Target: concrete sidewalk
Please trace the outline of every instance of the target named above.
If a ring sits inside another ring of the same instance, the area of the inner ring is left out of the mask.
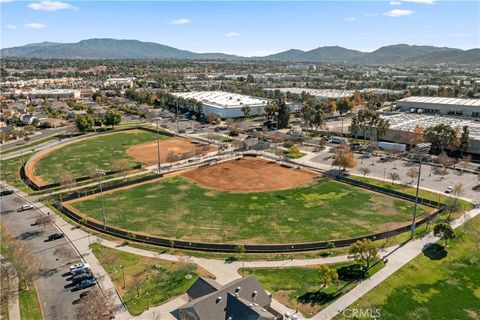
[[[9,297],[8,304],[8,316],[10,320],[20,320],[21,318],[20,314],[19,293],[19,281],[16,270],[12,263],[7,260],[0,254],[0,258],[2,266],[6,269],[10,279],[11,283],[11,288],[14,288],[13,293],[11,297]]]

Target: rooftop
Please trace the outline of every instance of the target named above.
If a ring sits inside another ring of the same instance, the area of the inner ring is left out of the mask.
[[[424,103],[427,104],[443,104],[452,105],[471,106],[480,107],[480,99],[460,99],[456,98],[434,97],[425,97],[414,96],[410,97],[404,98],[396,102]]]
[[[253,106],[266,105],[269,101],[268,99],[255,97],[239,94],[220,91],[194,91],[192,92],[187,92],[173,93],[173,95],[187,99],[194,99],[203,103],[206,104],[223,108],[236,108],[241,107],[245,105]]]
[[[385,115],[381,117],[390,121],[390,129],[412,132],[417,125],[423,128],[433,127],[439,124],[445,124],[450,126],[453,128],[461,128],[466,125],[469,127],[470,134],[470,138],[480,139],[480,122],[468,119],[447,116],[407,113],[400,113],[396,114]]]

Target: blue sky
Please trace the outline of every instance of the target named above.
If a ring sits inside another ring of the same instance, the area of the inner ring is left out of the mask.
[[[480,1],[458,1],[452,2],[432,0],[356,1],[265,2],[221,1],[212,2],[118,1],[29,1],[1,0],[1,48],[9,47],[44,41],[75,42],[85,39],[106,37],[121,39],[135,39],[160,43],[197,52],[221,52],[245,55],[264,55],[293,48],[307,50],[326,45],[336,45],[363,51],[371,51],[385,45],[401,43],[455,47],[465,49],[480,47]]]

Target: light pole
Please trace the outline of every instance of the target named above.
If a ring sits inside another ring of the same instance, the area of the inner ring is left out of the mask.
[[[419,155],[419,170],[417,180],[416,191],[415,200],[412,219],[411,230],[411,239],[415,238],[414,237],[415,230],[416,224],[416,215],[418,200],[419,188],[421,176],[421,172],[423,157],[425,153],[429,152],[431,145],[430,143],[421,143],[423,144],[418,144],[416,148]]]
[[[275,112],[276,120],[276,130],[278,130],[279,126],[279,112]]]
[[[161,177],[161,171],[160,154],[160,141],[159,128],[158,119],[156,119],[156,123],[157,139],[157,157],[158,173]]]
[[[385,181],[386,173],[386,168],[384,168],[383,181]]]
[[[177,133],[179,132],[179,128],[178,115],[179,110],[178,107],[178,101],[176,104],[176,121]]]
[[[103,181],[99,180],[99,184],[101,196],[102,211],[103,227],[105,231],[106,229],[106,217],[105,206],[103,190],[102,182]],[[106,174],[104,171],[99,169],[98,171],[97,171],[99,175],[101,175],[105,176]]]
[[[122,271],[123,286],[123,289],[125,289],[125,280],[124,269],[123,265],[120,265],[120,267]]]

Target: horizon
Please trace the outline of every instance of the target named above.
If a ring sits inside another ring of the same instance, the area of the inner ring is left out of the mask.
[[[1,48],[17,47],[32,43],[49,42],[73,43],[94,38],[104,38],[150,42],[199,53],[225,53],[247,57],[268,55],[294,49],[306,51],[326,46],[337,46],[363,52],[371,52],[381,47],[397,44],[420,45],[455,48],[466,50],[480,48],[480,3],[472,1],[458,1],[412,0],[394,1],[292,2],[202,2],[167,2],[151,1],[141,2],[119,1],[65,2],[39,1],[34,2],[1,0],[2,31]]]

